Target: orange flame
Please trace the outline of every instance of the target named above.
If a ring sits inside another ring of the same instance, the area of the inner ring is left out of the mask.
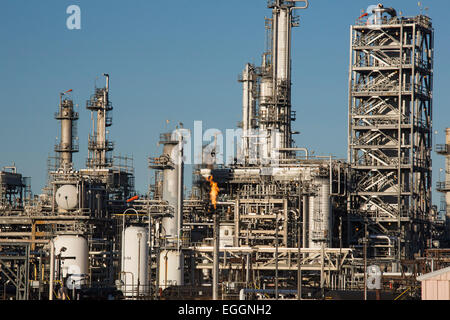
[[[216,182],[213,181],[213,177],[211,176],[210,176],[205,179],[209,182],[210,182],[211,189],[210,194],[211,203],[213,204],[215,210],[216,208],[217,200],[217,196],[220,190]]]
[[[128,203],[130,203],[131,202],[139,199],[139,196],[135,196],[131,198],[126,201]]]
[[[358,20],[362,19],[364,17],[368,16],[368,13],[365,13],[359,17]]]

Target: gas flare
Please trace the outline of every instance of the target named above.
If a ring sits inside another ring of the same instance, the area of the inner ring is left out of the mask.
[[[219,188],[216,182],[213,181],[213,177],[211,176],[210,176],[205,179],[209,182],[210,182],[211,189],[210,194],[211,203],[213,204],[214,208],[215,210],[216,208],[217,200],[217,196],[219,192]]]
[[[128,203],[130,203],[131,202],[139,199],[139,196],[135,196],[131,198],[126,201]]]

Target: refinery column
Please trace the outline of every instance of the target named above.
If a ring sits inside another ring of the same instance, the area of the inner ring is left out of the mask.
[[[109,152],[113,151],[114,147],[112,142],[107,140],[107,133],[106,128],[112,126],[112,118],[109,114],[113,109],[109,100],[109,74],[104,74],[106,81],[106,88],[96,88],[94,94],[87,103],[86,108],[96,113],[96,122],[93,118],[92,129],[92,135],[89,135],[89,140],[88,144],[89,154],[87,165],[88,168],[97,169],[103,169],[110,166],[112,163],[112,159],[108,156]]]
[[[295,116],[291,111],[291,39],[292,27],[298,26],[297,17],[294,17],[293,13],[295,9],[306,9],[308,6],[308,1],[299,1],[277,0],[275,1],[270,1],[268,7],[272,9],[272,19],[270,20],[271,30],[270,38],[271,42],[270,46],[263,55],[263,61],[260,74],[261,79],[260,84],[259,111],[259,125],[262,133],[266,135],[266,140],[262,148],[262,157],[266,159],[272,159],[277,156],[277,151],[281,152],[281,157],[286,158],[290,154],[292,146],[292,139],[291,122],[295,120]],[[297,6],[298,3],[303,3],[303,6]]]
[[[163,154],[158,158],[151,158],[149,167],[155,169],[163,171],[163,186],[162,197],[173,210],[173,217],[166,217],[162,219],[161,228],[162,242],[159,260],[159,282],[160,288],[164,289],[170,286],[179,286],[184,284],[184,257],[181,249],[182,245],[182,229],[183,207],[183,172],[184,168],[183,155],[183,137],[180,132],[176,131],[172,133],[161,134],[160,144],[163,144]]]
[[[59,167],[65,170],[70,170],[72,167],[72,154],[79,151],[78,146],[75,142],[76,138],[76,121],[78,120],[79,116],[77,112],[74,112],[73,100],[67,98],[63,100],[63,97],[73,90],[69,90],[65,92],[60,94],[60,100],[59,111],[55,114],[55,118],[61,122],[61,132],[60,143],[55,146],[55,152],[60,153],[59,160],[60,160]]]
[[[242,157],[243,162],[247,165],[250,159],[251,155],[250,148],[250,137],[252,133],[252,129],[255,128],[254,124],[256,116],[256,79],[255,68],[252,64],[247,64],[242,74],[240,81],[243,85],[243,93],[242,114],[243,118],[242,125],[242,136],[243,140],[242,147],[243,148]]]

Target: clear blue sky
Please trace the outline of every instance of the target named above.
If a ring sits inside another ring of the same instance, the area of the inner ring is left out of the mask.
[[[78,125],[80,152],[74,156],[76,169],[83,167],[87,154],[87,137],[90,131],[90,113],[84,108],[98,76],[97,86],[103,85],[102,72],[111,74],[111,99],[114,107],[111,137],[116,143],[115,154],[133,155],[135,161],[136,187],[142,193],[146,192],[150,175],[147,165],[147,157],[159,154],[158,140],[160,132],[167,130],[166,119],[173,125],[180,121],[188,128],[193,128],[193,120],[203,120],[205,128],[233,129],[241,118],[241,88],[236,78],[247,62],[259,63],[264,46],[264,16],[271,16],[264,0],[177,0],[167,1],[145,0],[115,1],[93,0],[73,1],[59,0],[34,1],[24,0],[2,0],[0,6],[0,168],[15,162],[23,176],[32,176],[33,192],[38,194],[45,183],[47,155],[52,152],[60,126],[52,117],[58,106],[58,93],[68,89],[74,89],[73,99],[79,106],[80,118]],[[310,0],[310,8],[301,12],[301,27],[296,29],[293,38],[293,104],[298,116],[293,129],[302,133],[296,139],[297,146],[306,146],[319,154],[346,158],[347,150],[348,73],[349,51],[349,27],[365,8],[380,1],[342,0]],[[449,117],[450,33],[450,2],[445,0],[422,1],[433,21],[435,29],[434,128],[438,132],[433,143],[444,143],[444,128],[450,125]],[[73,3],[81,7],[81,30],[67,30],[66,25],[66,8]],[[391,0],[383,2],[408,16],[419,14],[416,0]],[[438,178],[439,168],[444,168],[444,158],[433,155],[434,185]],[[433,203],[438,204],[440,199],[435,192]]]

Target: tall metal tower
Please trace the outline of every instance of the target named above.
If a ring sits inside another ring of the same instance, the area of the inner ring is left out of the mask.
[[[266,19],[267,39],[267,47],[263,57],[262,65],[258,68],[250,64],[246,65],[240,81],[243,85],[243,157],[248,160],[249,154],[251,130],[259,128],[262,133],[266,135],[264,141],[260,147],[260,155],[265,159],[273,158],[273,152],[279,153],[281,158],[285,158],[290,154],[293,143],[291,127],[291,122],[295,120],[295,112],[291,112],[291,40],[292,28],[299,25],[298,17],[293,14],[296,9],[306,9],[309,1],[279,0],[268,0],[268,8],[272,9],[272,19]],[[299,3],[304,4],[299,7]]]
[[[57,113],[55,113],[55,118],[61,122],[61,135],[59,144],[55,145],[55,152],[59,154],[58,161],[59,159],[59,168],[66,170],[70,170],[72,167],[72,154],[78,152],[79,148],[77,143],[76,130],[76,122],[79,118],[79,114],[76,112],[74,112],[73,100],[67,98],[63,100],[63,96],[72,91],[73,90],[69,90],[65,92],[60,94],[60,102],[59,109]]]
[[[348,239],[350,243],[355,243],[364,237],[363,231],[366,224],[371,239],[376,242],[373,247],[378,247],[375,255],[392,259],[406,258],[422,251],[426,246],[431,200],[432,101],[433,79],[433,44],[434,32],[430,18],[422,15],[410,18],[398,17],[395,10],[391,8],[385,8],[381,5],[369,7],[368,13],[369,17],[366,21],[360,19],[351,29],[349,89],[349,162],[353,171],[352,190],[349,201],[350,211],[348,222]]]
[[[109,99],[109,74],[103,74],[106,78],[106,88],[96,88],[95,92],[87,102],[86,108],[97,114],[92,124],[92,135],[89,135],[88,147],[89,151],[89,156],[86,164],[88,168],[95,169],[103,169],[112,166],[112,158],[109,153],[114,150],[114,145],[112,141],[107,140],[107,133],[106,128],[112,126],[112,117],[109,115],[113,108]]]

